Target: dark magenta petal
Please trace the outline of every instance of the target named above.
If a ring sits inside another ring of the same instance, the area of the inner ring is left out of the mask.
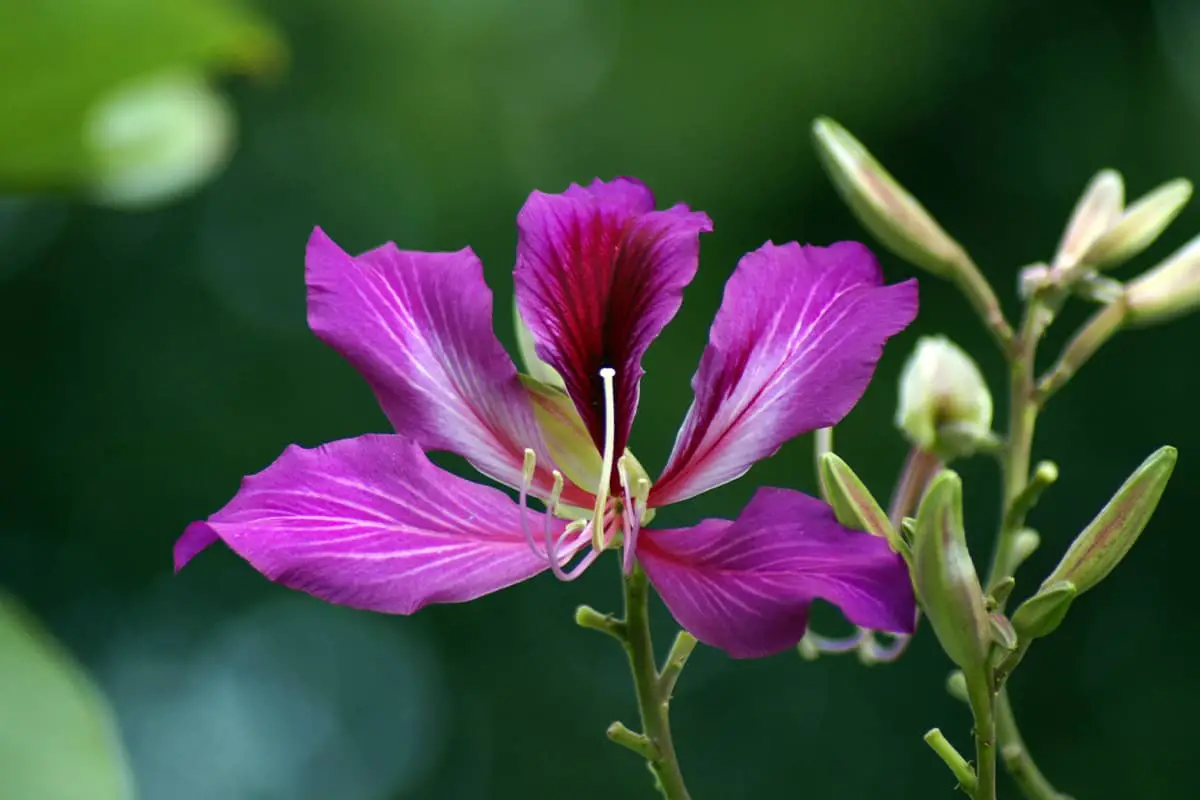
[[[917,289],[915,280],[885,287],[875,256],[859,242],[841,242],[828,247],[768,244],[742,258],[726,286],[723,301],[711,328],[710,339],[692,383],[696,397],[678,436],[667,467],[652,491],[650,505],[657,506],[678,502],[739,477],[755,462],[770,455],[792,437],[839,422],[864,393],[888,338],[905,328],[917,314]]]
[[[191,524],[175,546],[177,570],[208,545],[220,539],[270,580],[339,605],[407,615],[430,603],[450,603],[470,600],[533,576],[547,567],[545,560],[532,552],[523,537],[519,507],[502,491],[470,482],[432,465],[416,443],[395,435],[368,435],[308,449],[292,446],[264,471],[246,478],[233,501],[206,521]],[[529,510],[528,522],[540,533],[547,519]],[[552,517],[548,522],[557,536],[566,524]],[[572,555],[580,541],[565,545],[562,556]]]
[[[644,351],[679,309],[684,287],[692,280],[698,266],[699,234],[712,230],[708,216],[679,205],[665,211],[654,211],[654,197],[644,185],[628,178],[605,183],[598,180],[588,187],[573,185],[563,194],[533,193],[518,216],[519,239],[515,280],[519,311],[534,337],[537,355],[557,370],[599,450],[603,450],[605,419],[601,367],[615,369],[615,454],[623,453],[636,408]]]
[[[533,448],[537,454],[536,493],[544,497],[548,492],[553,464],[536,423],[531,402],[512,361],[496,337],[492,325],[492,295],[483,278],[482,264],[470,249],[449,253],[403,252],[390,243],[355,258],[347,254],[318,228],[312,234],[306,253],[309,325],[319,337],[343,355],[368,379],[396,432],[430,450],[447,450],[467,458],[481,472],[511,486],[520,485],[524,448]],[[563,501],[587,505],[591,496],[568,484]]]
[[[796,644],[805,633],[810,605],[816,597],[834,604],[857,626],[898,633],[911,633],[915,625],[916,605],[907,567],[882,538],[843,528],[825,503],[789,489],[762,488],[735,521],[709,519],[689,529],[642,530],[636,554],[651,581],[679,624],[699,639],[738,658],[758,657],[780,652]]]

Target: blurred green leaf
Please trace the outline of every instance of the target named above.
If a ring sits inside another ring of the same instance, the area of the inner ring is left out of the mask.
[[[110,92],[146,76],[173,70],[253,72],[278,63],[283,57],[283,43],[264,21],[234,0],[40,0],[36,2],[3,3],[0,7],[0,107],[6,109],[0,127],[0,187],[21,189],[70,186],[85,178],[92,167],[83,132],[89,114]]]
[[[106,701],[76,662],[15,600],[0,592],[0,797],[46,800],[126,800],[134,795],[122,748]]]

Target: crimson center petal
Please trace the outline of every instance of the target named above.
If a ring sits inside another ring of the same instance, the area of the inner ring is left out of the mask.
[[[614,450],[618,455],[625,449],[637,405],[643,353],[680,308],[683,290],[697,272],[700,233],[711,231],[711,219],[682,205],[655,212],[652,192],[638,181],[622,178],[610,182],[596,181],[586,188],[573,184],[562,194],[533,193],[518,215],[519,243],[514,275],[519,310],[533,336],[537,355],[558,371],[598,450],[605,449],[604,387],[599,371],[606,367],[614,368]]]

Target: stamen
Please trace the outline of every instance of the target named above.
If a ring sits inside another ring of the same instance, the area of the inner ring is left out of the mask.
[[[536,453],[530,448],[525,448],[522,472],[522,482],[519,488],[519,500],[521,527],[526,543],[532,552],[540,558],[549,559],[548,553],[539,549],[533,537],[528,520],[528,495],[536,468]],[[557,478],[555,485],[554,503],[557,503],[558,494],[561,490],[561,478]]]
[[[545,542],[548,555],[548,563],[553,574],[561,581],[567,582],[576,579],[595,559],[601,551],[593,548],[585,556],[575,567],[568,571],[564,570],[558,555],[563,544],[568,538],[583,532],[585,538],[592,523],[578,520],[569,524],[563,532],[556,539],[552,539],[548,521],[544,532]]]
[[[615,370],[611,367],[602,367],[599,372],[603,385],[605,408],[604,448],[602,456],[601,481],[596,494],[596,504],[594,508],[593,521],[599,520],[599,525],[592,525],[592,547],[596,553],[604,549],[603,537],[604,517],[608,501],[613,468],[615,440],[615,408],[614,385]]]

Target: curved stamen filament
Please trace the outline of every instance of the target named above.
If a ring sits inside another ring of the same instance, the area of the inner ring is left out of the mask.
[[[538,544],[533,535],[528,517],[528,497],[536,467],[536,454],[531,448],[525,448],[521,484],[519,488],[519,497],[521,528],[527,545],[534,554],[545,561],[555,576],[562,581],[573,581],[592,563],[602,550],[594,548],[577,564],[569,570],[565,570],[560,553],[567,540],[582,534],[584,538],[590,538],[591,522],[577,521],[571,523],[556,537],[553,532],[553,520],[556,513],[564,486],[564,478],[557,469],[552,472],[553,484],[546,511],[543,517],[542,546]]]
[[[577,535],[582,531],[586,538],[592,522],[575,521],[569,524],[566,528],[556,539],[552,539],[549,522],[544,532],[545,544],[549,555],[548,563],[553,574],[561,581],[567,582],[572,581],[581,575],[599,555],[601,550],[593,548],[573,567],[569,570],[564,570],[559,555],[560,548],[567,539]]]
[[[521,527],[526,543],[532,552],[538,557],[549,560],[548,552],[540,550],[533,536],[528,520],[527,512],[528,504],[528,495],[536,468],[536,452],[530,448],[525,448],[522,472],[522,482],[519,488],[519,499]],[[556,481],[556,489],[560,490],[560,481]],[[557,502],[557,494],[554,501]]]
[[[592,546],[595,551],[601,551],[604,546],[603,536],[604,518],[609,497],[609,490],[614,464],[615,432],[615,407],[614,386],[615,370],[611,367],[602,367],[599,372],[603,385],[605,407],[604,438],[600,484],[596,493],[596,502],[593,515],[593,522],[599,519],[600,525],[592,524]]]

